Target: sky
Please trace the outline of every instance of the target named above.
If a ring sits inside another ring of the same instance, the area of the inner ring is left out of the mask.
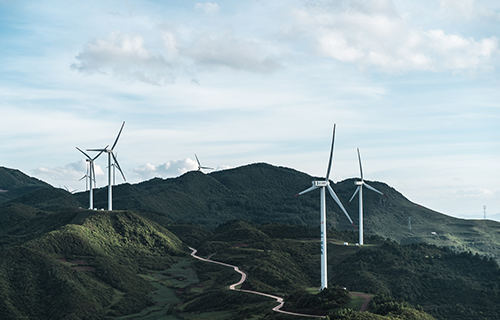
[[[333,173],[333,181],[359,176],[356,148],[360,148],[366,179],[386,182],[414,202],[449,215],[466,218],[482,218],[484,204],[491,215],[500,213],[500,3],[496,1],[454,0],[417,1],[361,0],[186,1],[0,1],[0,166],[15,168],[59,187],[82,190],[86,183],[77,180],[85,174],[85,159],[75,148],[100,148],[112,144],[122,122],[127,122],[115,150],[128,182],[132,183],[155,177],[174,177],[196,168],[195,152],[203,165],[223,169],[259,162],[289,167],[317,176],[325,176],[333,123],[337,124]],[[97,185],[106,185],[106,156],[96,159]]]

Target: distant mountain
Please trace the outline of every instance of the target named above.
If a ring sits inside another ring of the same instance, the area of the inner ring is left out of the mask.
[[[319,228],[319,192],[312,192],[298,198],[294,197],[296,193],[309,187],[314,178],[304,173],[292,169],[259,163],[207,174],[195,171],[187,173],[177,178],[167,179],[157,178],[134,185],[123,184],[113,188],[113,207],[134,210],[166,226],[172,223],[199,224],[212,229],[224,222],[236,219],[244,220],[259,224],[274,223],[305,225]],[[415,243],[422,242],[455,248],[457,250],[490,255],[500,261],[500,223],[493,221],[459,219],[442,214],[411,202],[395,189],[382,182],[368,182],[383,192],[383,196],[368,191],[364,193],[365,221],[365,232],[407,243]],[[354,179],[348,179],[333,185],[356,225],[358,224],[358,202],[347,203],[355,189]],[[328,227],[340,230],[354,230],[332,199],[327,198],[327,213]],[[107,189],[103,188],[95,191],[96,207],[105,208],[107,203]],[[88,193],[80,193],[75,195],[81,206],[85,206],[88,199]],[[411,216],[411,231],[407,222]]]
[[[53,189],[52,186],[42,181],[32,177],[30,177],[18,170],[0,167],[0,203],[14,199],[18,197],[32,192],[39,189],[48,188]]]
[[[491,214],[487,215],[487,219],[489,220],[500,221],[500,213],[496,213],[498,214]]]

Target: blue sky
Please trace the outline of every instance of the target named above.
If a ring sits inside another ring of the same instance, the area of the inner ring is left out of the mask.
[[[399,190],[413,201],[441,212],[460,217],[481,217],[484,203],[491,214],[500,212],[500,76],[500,4],[494,1],[455,0],[427,1],[313,1],[90,1],[82,2],[52,1],[0,1],[0,165],[17,168],[58,186],[81,189],[85,186],[76,180],[84,174],[85,165],[75,148],[101,147],[112,142],[122,120],[127,121],[122,138],[117,147],[118,157],[129,181],[135,182],[157,176],[167,177],[176,176],[195,167],[194,156],[195,151],[205,165],[226,168],[256,162],[263,162],[290,167],[315,175],[323,175],[326,169],[331,128],[337,122],[337,136],[333,179],[337,181],[358,175],[355,148],[360,147],[367,179],[384,181]],[[98,160],[98,185],[106,184],[104,157]]]

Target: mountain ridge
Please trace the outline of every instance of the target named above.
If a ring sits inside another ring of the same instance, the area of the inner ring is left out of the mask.
[[[114,208],[125,210],[132,210],[167,227],[172,224],[199,224],[212,229],[225,222],[236,219],[246,220],[257,224],[280,223],[314,226],[318,225],[319,197],[314,191],[298,198],[294,197],[296,193],[309,187],[312,180],[319,179],[294,169],[262,163],[256,163],[205,174],[198,171],[191,171],[175,178],[155,178],[135,184],[124,183],[114,187]],[[432,210],[412,202],[393,187],[378,181],[368,181],[371,185],[383,192],[383,197],[369,191],[364,194],[365,213],[364,218],[365,233],[389,238],[402,243],[416,243],[421,242],[454,248],[459,251],[468,251],[492,256],[500,263],[500,223],[489,220],[469,220],[452,217]],[[7,169],[27,184],[34,184],[36,189],[28,189],[18,193],[16,198],[0,203],[0,208],[8,204],[14,206],[18,203],[32,206],[40,210],[53,209],[62,206],[69,208],[84,207],[88,206],[88,192],[81,192],[73,195],[61,189],[57,189],[37,179],[33,179],[16,170]],[[357,226],[358,222],[358,201],[347,203],[355,189],[354,182],[356,178],[349,178],[336,183],[330,182]],[[351,225],[333,201],[327,198],[327,217],[328,227],[340,230],[353,230]],[[104,209],[107,205],[107,188],[94,189],[95,207]],[[412,221],[412,231],[408,227],[408,216]]]
[[[146,216],[166,226],[173,223],[181,224],[198,223],[213,229],[222,223],[235,219],[240,219],[259,224],[272,223],[282,223],[314,226],[318,226],[319,196],[314,192],[295,198],[294,194],[309,187],[314,177],[290,168],[278,167],[263,163],[259,163],[206,174],[196,171],[188,172],[176,178],[161,179],[156,178],[136,184],[122,184],[114,187],[114,208],[137,210]],[[414,243],[423,242],[443,246],[448,246],[460,251],[467,251],[489,255],[500,261],[500,223],[493,221],[481,221],[456,218],[432,210],[411,201],[393,187],[378,181],[367,181],[373,186],[384,193],[383,197],[370,191],[364,194],[365,213],[364,218],[365,233],[385,237],[404,243]],[[354,182],[356,178],[349,178],[336,183],[330,182],[357,226],[358,222],[358,202],[347,203],[355,189]],[[352,231],[352,227],[343,214],[329,197],[327,203],[327,221],[330,228]],[[107,195],[105,187],[95,191],[96,207],[106,207]],[[75,195],[82,206],[86,205],[88,194],[80,193]],[[408,226],[408,216],[412,221],[412,230]]]

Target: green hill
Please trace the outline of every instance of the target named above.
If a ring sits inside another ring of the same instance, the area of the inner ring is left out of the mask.
[[[114,188],[114,207],[121,209],[132,209],[153,220],[167,226],[172,223],[179,224],[198,224],[213,229],[222,223],[236,219],[244,220],[259,224],[274,223],[318,226],[319,197],[318,192],[312,192],[298,198],[294,197],[296,193],[310,186],[313,177],[291,169],[259,163],[233,169],[204,174],[200,172],[189,172],[177,178],[169,179],[154,179],[133,185],[123,184]],[[427,243],[450,247],[460,251],[478,253],[492,256],[500,262],[500,223],[489,220],[483,221],[458,219],[431,210],[411,202],[393,188],[381,182],[369,182],[375,187],[383,192],[383,196],[367,191],[364,196],[365,216],[365,233],[389,238],[404,243]],[[355,190],[354,179],[348,179],[333,185],[356,225],[358,223],[357,202],[349,204],[348,200]],[[329,227],[339,230],[352,230],[352,226],[329,197],[327,203],[327,219]],[[107,202],[106,188],[96,191],[96,207],[105,207]],[[82,207],[87,204],[88,193],[75,194]],[[408,230],[408,219],[411,215],[412,230]]]
[[[90,212],[82,209],[79,216],[73,216],[73,222],[19,245],[9,246],[1,250],[0,273],[0,313],[3,319],[37,318],[44,319],[102,319],[106,315],[115,315],[126,314],[138,311],[153,303],[149,295],[154,287],[139,275],[147,270],[167,267],[173,261],[172,257],[183,254],[184,249],[180,240],[166,229],[135,214],[128,212]]]
[[[42,181],[32,177],[26,175],[19,170],[2,167],[0,167],[0,203],[14,199],[18,197],[32,192],[44,188],[48,188],[52,189],[53,187],[46,183]]]

